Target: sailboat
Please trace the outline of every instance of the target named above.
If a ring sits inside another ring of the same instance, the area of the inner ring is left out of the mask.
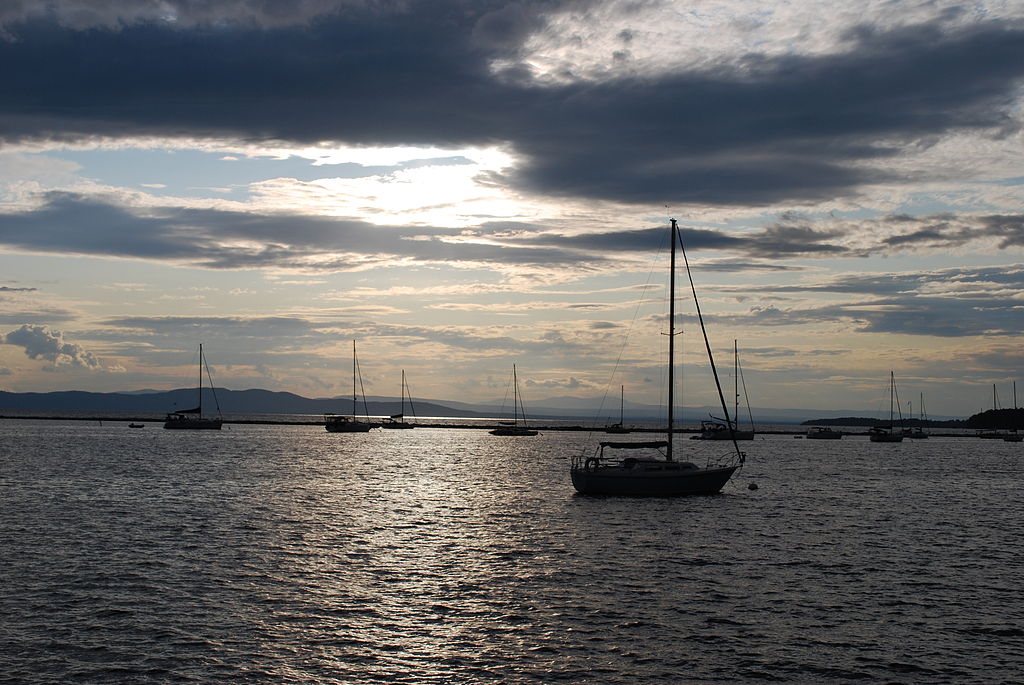
[[[490,434],[501,436],[537,436],[539,431],[529,428],[526,422],[525,411],[522,405],[522,400],[519,391],[515,364],[513,364],[513,422],[502,425],[490,431]],[[520,425],[519,420],[520,414],[522,417],[522,424]]]
[[[982,429],[977,432],[977,437],[985,439],[1000,439],[1009,442],[1019,442],[1024,441],[1024,436],[1020,435],[1015,428],[1011,429]],[[993,383],[993,415],[997,416],[1000,410],[998,404],[996,385]],[[1014,405],[1014,409],[1017,410],[1016,383],[1013,383]],[[1016,413],[1010,415],[1015,417]]]
[[[924,410],[923,393],[920,393],[919,404],[919,425],[913,428],[908,429],[904,429],[903,433],[906,438],[917,439],[929,439],[929,433],[924,430],[923,425],[926,420],[926,415]],[[911,418],[912,418],[912,402],[909,406]]]
[[[739,430],[738,423],[739,395],[739,366],[737,341],[734,340],[734,413],[731,421],[715,420],[701,422],[701,429],[699,434],[693,436],[692,439],[711,440],[754,440],[754,432],[752,416],[750,412],[749,402],[747,407],[751,426],[750,430]]]
[[[1003,436],[1003,440],[1007,442],[1024,442],[1024,435],[1020,434],[1016,426],[1019,422],[1019,412],[1017,404],[1016,383],[1014,380],[1013,385],[1013,394],[1014,406],[1013,423],[1014,427],[1005,435]]]
[[[639,496],[668,496],[707,495],[719,492],[745,460],[745,455],[733,440],[734,453],[713,464],[710,460],[702,467],[688,461],[675,460],[673,448],[674,436],[673,397],[674,375],[676,242],[680,244],[710,363],[715,377],[723,414],[728,417],[728,412],[715,367],[695,288],[676,220],[671,218],[671,247],[668,334],[668,386],[666,440],[639,442],[600,442],[596,453],[591,456],[577,455],[571,460],[570,475],[574,487],[580,494]],[[641,455],[621,457],[621,450]]]
[[[415,425],[404,420],[405,410],[405,399],[408,394],[410,408],[415,417],[415,411],[412,402],[411,395],[408,391],[404,368],[401,373],[402,392],[401,399],[401,410],[398,414],[394,414],[390,416],[381,423],[381,428],[386,429],[414,429]]]
[[[210,384],[216,404],[216,396],[209,370],[205,362],[202,343],[199,347],[199,372],[198,403],[197,407],[190,409],[173,411],[165,416],[164,429],[197,429],[220,430],[222,426],[222,420],[220,416],[219,404],[217,405],[218,413],[218,418],[203,417],[202,402],[203,371],[205,365],[207,374],[210,379]]]
[[[328,432],[337,433],[352,433],[367,432],[376,426],[368,421],[360,421],[356,420],[358,395],[356,382],[358,370],[356,352],[356,340],[352,340],[352,356],[353,402],[351,415],[324,414],[325,427]]]
[[[894,425],[893,416],[894,405],[898,409],[898,399],[896,396],[896,389],[893,371],[890,371],[890,401],[889,422],[889,426],[877,426],[869,429],[869,438],[871,442],[890,443],[902,442],[904,436],[902,430],[897,432]],[[902,415],[900,411],[900,423],[902,427]]]
[[[604,433],[615,434],[626,434],[631,433],[629,429],[624,427],[623,423],[624,419],[624,385],[620,387],[620,418],[617,423],[607,424],[604,429]]]

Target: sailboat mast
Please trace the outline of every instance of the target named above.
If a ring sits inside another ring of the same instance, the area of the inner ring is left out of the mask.
[[[199,399],[198,406],[199,412],[198,414],[201,419],[202,415],[202,382],[203,360],[203,346],[200,342],[199,351],[199,380],[198,389]]]
[[[894,373],[892,370],[890,373],[891,378],[890,387],[890,432],[894,431],[893,420],[893,414],[894,392]]]
[[[513,383],[514,395],[513,399],[514,411],[514,425],[517,425],[518,421],[519,399],[519,395],[516,371],[516,366],[514,363],[513,368]]]
[[[405,373],[403,368],[401,375],[401,386],[400,390],[401,392],[401,413],[404,419],[404,411],[405,389]]]
[[[734,428],[738,431],[738,406],[739,402],[738,383],[738,355],[737,340],[734,338],[734,412],[733,416]]]
[[[620,385],[620,421],[619,423],[622,427],[624,416],[624,385]]]
[[[676,245],[677,235],[677,223],[675,219],[670,219],[671,223],[670,277],[669,334],[668,366],[667,423],[667,446],[666,457],[667,461],[673,461],[673,429],[674,417],[673,413],[674,397],[674,338],[675,298]]]
[[[353,393],[353,403],[352,416],[354,420],[357,413],[357,394],[356,377],[357,373],[356,364],[356,340],[353,338],[352,345],[353,350],[352,357],[352,371]]]

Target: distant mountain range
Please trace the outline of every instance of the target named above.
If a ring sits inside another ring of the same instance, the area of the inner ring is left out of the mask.
[[[14,393],[0,391],[0,410],[41,411],[162,413],[194,407],[196,403],[196,390],[192,388],[167,391],[140,390],[111,393],[68,391],[40,393]],[[218,405],[224,414],[285,414],[318,415],[326,413],[352,413],[352,398],[307,398],[292,393],[254,389],[238,391],[221,388],[214,390],[203,388],[203,407],[214,411]],[[606,422],[618,421],[618,401],[596,398],[556,397],[540,401],[534,406],[527,406],[527,417],[532,418],[563,419]],[[408,416],[468,418],[510,417],[513,410],[499,402],[472,404],[447,400],[414,399],[415,413],[406,406]],[[763,409],[753,408],[755,424],[799,424],[811,418],[824,419],[857,416],[860,412],[853,410]],[[664,417],[664,407],[627,402],[624,409],[624,421],[629,422],[658,421]],[[401,398],[367,397],[365,412],[372,416],[386,416],[401,412]],[[677,415],[681,421],[694,422],[721,415],[719,408],[705,407],[683,407]],[[363,403],[359,402],[357,413],[364,413]],[[741,411],[741,424],[747,423]]]

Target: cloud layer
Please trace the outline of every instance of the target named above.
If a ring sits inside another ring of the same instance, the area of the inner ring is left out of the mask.
[[[314,143],[328,140],[353,145],[509,146],[520,162],[502,180],[535,194],[646,204],[708,204],[758,206],[784,201],[807,201],[853,194],[863,185],[889,179],[881,163],[907,146],[962,130],[1001,136],[1018,127],[1013,108],[1024,71],[1024,28],[1012,20],[954,24],[941,20],[884,30],[867,25],[849,28],[845,42],[822,54],[738,55],[731,60],[648,74],[611,73],[601,81],[538,82],[513,68],[495,70],[495,60],[520,54],[532,34],[562,11],[560,5],[441,2],[396,6],[387,3],[339,4],[336,13],[309,2],[289,20],[247,27],[245,17],[261,23],[255,4],[234,3],[243,12],[226,27],[215,22],[146,20],[145,12],[116,29],[98,18],[94,30],[79,31],[53,17],[21,12],[24,22],[7,21],[12,38],[0,45],[0,131],[6,140],[73,139],[89,136],[201,136]],[[199,16],[198,6],[180,3],[179,14]]]

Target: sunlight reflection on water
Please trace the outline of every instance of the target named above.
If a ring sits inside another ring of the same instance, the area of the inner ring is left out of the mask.
[[[573,495],[566,468],[586,435],[553,433],[530,438],[500,438],[479,430],[425,429],[340,435],[312,426],[236,426],[220,432],[182,432],[58,422],[0,421],[0,542],[7,558],[0,572],[0,604],[10,648],[0,654],[0,670],[16,682],[101,682],[238,679],[254,682],[639,682],[722,681],[1001,682],[1022,668],[1019,590],[1024,574],[1016,558],[1015,526],[1020,520],[1021,446],[950,438],[883,446],[852,438],[822,444],[778,435],[748,443],[749,463],[720,496],[677,499],[590,498]],[[721,446],[687,443],[679,449],[709,450]]]

